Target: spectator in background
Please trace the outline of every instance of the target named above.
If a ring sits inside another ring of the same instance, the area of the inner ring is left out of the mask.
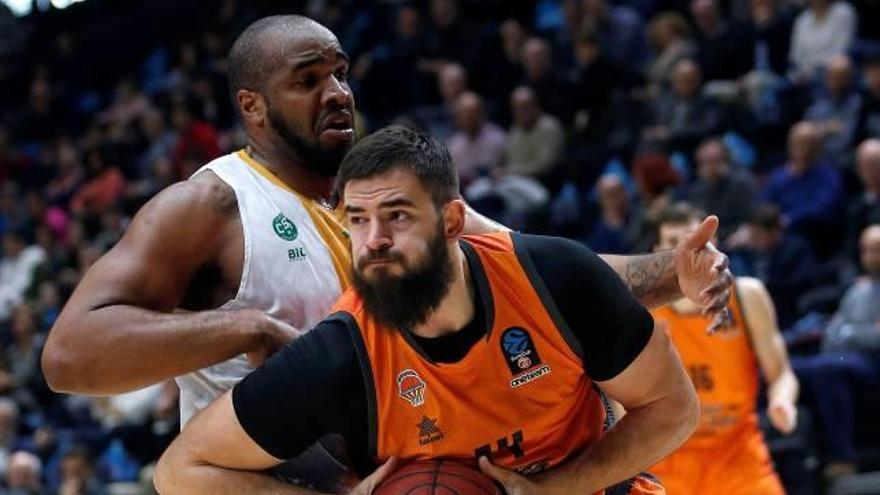
[[[8,397],[0,397],[0,477],[8,477],[11,458],[15,450],[19,448],[19,444],[20,410],[18,404],[12,399]]]
[[[22,301],[25,293],[33,283],[36,271],[46,260],[46,254],[40,246],[28,244],[28,233],[20,229],[8,230],[3,236],[2,257],[0,257],[0,322],[6,321],[12,316],[14,308]]]
[[[420,69],[436,74],[446,63],[454,61],[461,63],[467,70],[469,74],[480,74],[482,54],[479,34],[470,17],[461,15],[459,0],[431,0],[430,7],[431,26],[428,32],[428,45],[430,58],[420,63]]]
[[[860,195],[850,201],[846,218],[847,229],[845,245],[845,252],[853,266],[858,266],[859,258],[859,237],[866,227],[873,224],[880,225],[880,139],[873,138],[863,141],[859,146],[856,153],[856,170],[863,190]]]
[[[840,54],[831,58],[826,67],[825,80],[827,95],[816,100],[806,112],[805,119],[817,124],[824,137],[824,158],[826,162],[842,167],[850,163],[862,108],[862,98],[853,86],[853,67],[848,55]]]
[[[797,304],[799,296],[815,286],[819,266],[810,245],[796,233],[786,230],[779,210],[775,205],[765,204],[757,207],[748,223],[748,236],[747,245],[754,255],[752,275],[760,279],[767,287],[777,308],[780,328],[788,328],[797,318]]]
[[[114,103],[98,117],[100,122],[118,124],[125,126],[140,119],[152,110],[152,106],[148,98],[139,91],[134,82],[128,79],[123,79],[116,87]]]
[[[65,121],[55,102],[50,81],[45,77],[39,76],[34,78],[30,85],[29,92],[29,104],[17,114],[12,117],[12,123],[9,127],[18,141],[32,143],[46,141],[58,136],[60,128]]]
[[[534,37],[524,42],[522,54],[522,62],[524,73],[523,83],[533,88],[543,109],[554,116],[567,126],[570,122],[574,111],[571,103],[573,98],[571,85],[553,65],[553,55],[551,45],[544,39]]]
[[[37,456],[29,452],[21,451],[17,451],[10,456],[8,470],[5,483],[6,491],[2,492],[6,495],[41,495],[48,494],[48,490],[45,489],[42,482],[42,463]]]
[[[638,13],[629,7],[619,4],[611,5],[605,0],[581,0],[581,6],[583,15],[580,28],[590,29],[595,33],[603,52],[607,54],[612,61],[635,73],[641,72],[647,59],[647,43],[644,24]]]
[[[576,112],[574,118],[574,125],[572,143],[575,148],[583,151],[586,159],[591,155],[599,155],[597,161],[604,162],[604,148],[614,144],[610,141],[614,139],[612,133],[615,129],[615,98],[618,92],[625,93],[635,85],[635,75],[628,73],[607,56],[594,33],[589,29],[581,29],[576,37],[574,51],[576,67],[574,76]]]
[[[507,137],[504,131],[497,125],[487,120],[482,100],[475,92],[464,92],[456,102],[455,115],[457,130],[448,141],[448,147],[454,163],[458,171],[463,188],[472,181],[480,174],[492,170],[501,165],[507,143]]]
[[[513,125],[510,131],[505,156],[505,169],[507,173],[541,179],[552,173],[563,147],[565,136],[563,127],[557,119],[543,111],[533,90],[525,85],[515,89],[511,95],[510,102],[513,119]]]
[[[843,54],[854,39],[858,19],[855,10],[846,0],[809,0],[807,8],[796,17],[792,34],[789,57],[791,77],[797,81],[810,81],[836,55]]]
[[[647,76],[649,83],[655,87],[654,94],[661,89],[667,88],[671,79],[675,68],[679,61],[692,58],[697,54],[697,47],[690,38],[688,25],[684,18],[673,12],[664,12],[654,17],[648,27],[648,38],[654,54],[647,68]]]
[[[141,154],[138,160],[138,172],[141,174],[147,173],[156,161],[162,159],[166,159],[171,156],[172,152],[175,148],[177,137],[174,132],[170,129],[166,123],[164,114],[159,110],[155,109],[142,115],[138,122],[140,132],[146,144],[145,149]]]
[[[30,411],[35,411],[39,410],[37,399],[49,388],[43,382],[40,366],[40,355],[44,341],[43,336],[39,334],[36,320],[32,308],[26,303],[21,303],[15,309],[12,322],[12,330],[13,342],[6,348],[5,361],[8,367],[9,386],[13,396],[20,405]]]
[[[720,221],[718,236],[722,241],[750,218],[757,191],[753,177],[746,171],[731,163],[730,155],[723,141],[718,138],[711,138],[704,141],[696,150],[697,172],[697,179],[690,187],[687,194],[688,200],[701,210],[718,216]]]
[[[867,227],[862,233],[860,242],[861,260],[865,275],[854,283],[845,294],[823,337],[821,353],[815,356],[792,358],[794,370],[801,380],[805,396],[811,397],[816,406],[818,430],[824,432],[829,445],[829,458],[824,471],[827,479],[856,472],[855,431],[855,412],[857,407],[865,407],[873,402],[863,400],[864,396],[875,395],[880,383],[880,224]]]
[[[187,178],[203,164],[208,162],[220,155],[220,149],[217,132],[211,125],[196,118],[194,112],[186,101],[186,97],[180,97],[173,105],[171,112],[172,123],[178,134],[177,143],[172,154],[172,162],[179,179]]]
[[[96,477],[93,457],[90,451],[85,447],[77,446],[65,453],[61,461],[61,484],[58,495],[107,495],[106,486]]]
[[[822,141],[820,130],[815,124],[808,122],[799,122],[790,129],[788,143],[789,160],[785,165],[774,170],[760,194],[760,200],[778,205],[783,216],[786,227],[808,237],[820,256],[826,256],[836,247],[839,236],[838,227],[842,227],[839,220],[843,196],[840,172],[821,161],[821,147]],[[836,236],[831,233],[837,232]]]
[[[491,69],[492,76],[486,82],[486,96],[495,107],[502,108],[507,104],[506,98],[523,78],[522,61],[522,55],[523,47],[529,36],[528,32],[521,22],[515,18],[508,18],[503,21],[498,28],[499,37],[496,55],[484,61]]]
[[[45,188],[46,198],[50,204],[64,208],[68,207],[70,202],[85,179],[85,172],[80,160],[80,151],[69,139],[60,139],[55,147],[55,160],[57,167],[56,173]]]
[[[110,206],[120,199],[125,191],[126,183],[122,173],[117,165],[106,161],[105,150],[96,147],[86,151],[86,161],[88,169],[88,177],[70,201],[70,210],[75,213],[90,213],[95,214]]]
[[[742,48],[746,41],[743,30],[738,26],[723,19],[718,0],[691,0],[690,11],[697,27],[697,60],[707,81],[724,80],[735,80],[749,71],[749,53]]]
[[[647,153],[637,156],[634,160],[632,167],[632,172],[639,197],[639,202],[635,211],[628,229],[627,238],[627,243],[632,246],[633,252],[649,252],[656,241],[655,235],[660,217],[667,207],[674,202],[675,189],[681,182],[681,177],[670,163],[666,155],[655,153]]]
[[[662,149],[667,152],[681,151],[689,154],[699,142],[717,131],[720,125],[720,114],[716,103],[702,94],[702,74],[699,67],[692,59],[682,59],[675,66],[671,91],[662,95],[655,101],[651,110],[650,125],[644,130],[643,137],[648,147]]]
[[[442,100],[440,104],[417,109],[412,113],[416,121],[423,125],[426,131],[438,140],[447,140],[455,130],[455,104],[459,97],[468,90],[468,79],[466,71],[462,65],[455,63],[449,63],[441,68],[437,77],[437,88]]]
[[[586,244],[594,251],[615,254],[625,254],[631,251],[629,241],[627,237],[627,229],[631,216],[631,208],[628,193],[622,180],[616,175],[607,174],[600,177],[596,185],[596,194],[599,212],[585,240]]]
[[[862,66],[862,70],[864,77],[864,89],[862,93],[863,106],[859,121],[858,137],[859,141],[870,138],[880,138],[880,52],[868,58]]]
[[[749,18],[746,25],[747,39],[751,49],[750,58],[750,69],[760,72],[771,72],[777,76],[785,76],[787,71],[791,37],[794,19],[789,9],[781,6],[779,0],[750,0]]]

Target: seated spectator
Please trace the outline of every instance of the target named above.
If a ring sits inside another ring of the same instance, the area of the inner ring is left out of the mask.
[[[876,138],[880,137],[880,52],[879,54],[870,57],[862,66],[862,70],[864,77],[864,89],[862,93],[863,106],[859,121],[858,137],[860,141],[869,138]]]
[[[746,41],[744,31],[736,24],[726,21],[722,16],[718,0],[691,0],[690,7],[691,14],[697,27],[697,59],[706,81],[725,80],[735,80],[749,71],[749,53],[742,48]]]
[[[750,49],[750,69],[760,72],[769,72],[779,76],[785,76],[787,71],[790,42],[794,19],[789,8],[784,7],[778,0],[750,0],[749,18],[746,25],[746,35]]]
[[[637,189],[639,201],[636,206],[627,230],[627,242],[632,248],[633,252],[645,252],[650,251],[656,241],[655,236],[659,219],[668,206],[676,200],[674,196],[675,188],[682,182],[679,173],[674,169],[665,155],[657,153],[648,153],[637,156],[634,160],[632,167],[632,173]]]
[[[616,93],[627,93],[636,83],[636,76],[614,62],[607,56],[594,33],[589,29],[581,29],[576,37],[574,49],[575,63],[574,83],[575,89],[574,105],[576,109],[572,139],[572,144],[588,162],[593,157],[593,161],[605,163],[607,148],[614,146],[616,126],[620,120],[615,103]]]
[[[464,92],[456,102],[455,115],[457,130],[450,138],[448,142],[449,151],[458,171],[463,188],[475,179],[480,173],[491,170],[501,165],[507,144],[507,136],[501,128],[487,120],[482,100],[478,95],[472,92]]]
[[[844,0],[809,0],[807,8],[797,16],[792,33],[789,56],[790,68],[790,76],[797,81],[809,81],[815,77],[820,70],[828,64],[835,55],[843,54],[854,39],[858,16],[852,6]]]
[[[846,255],[851,263],[858,266],[859,248],[859,237],[865,228],[873,224],[880,224],[880,139],[867,139],[858,146],[856,157],[856,170],[863,190],[861,194],[850,201],[846,218],[847,229],[845,247]]]
[[[87,448],[78,446],[64,454],[61,461],[61,483],[59,495],[108,495],[107,489],[103,482],[96,476],[93,456]]]
[[[510,98],[510,103],[513,119],[513,125],[509,133],[507,149],[505,155],[505,171],[510,174],[532,177],[539,180],[552,172],[562,151],[565,136],[563,127],[557,119],[543,111],[533,90],[528,87],[522,86],[515,89]]]
[[[10,495],[42,495],[49,492],[44,488],[42,481],[42,463],[37,456],[29,452],[21,451],[17,451],[10,456],[5,486],[6,488],[5,494]]]
[[[591,249],[597,252],[617,254],[625,254],[631,252],[629,240],[627,236],[627,229],[631,216],[631,209],[629,197],[622,180],[616,175],[607,174],[599,178],[596,187],[596,195],[599,209],[598,216],[593,223],[587,236],[585,242]]]
[[[748,238],[747,245],[754,255],[754,260],[751,275],[760,279],[767,287],[777,308],[780,328],[788,328],[796,319],[798,297],[809,289],[815,287],[819,266],[810,245],[796,233],[785,229],[779,209],[772,205],[762,205],[757,207],[748,223]]]
[[[718,130],[720,123],[720,114],[717,105],[710,99],[702,95],[702,75],[698,66],[693,60],[683,59],[676,64],[672,82],[672,90],[660,96],[654,103],[650,111],[649,125],[643,132],[644,143],[651,148],[660,148],[668,152],[681,151],[689,154],[699,142]]]
[[[818,429],[827,438],[829,453],[824,472],[827,479],[854,473],[857,467],[856,462],[855,415],[861,396],[875,394],[880,384],[880,298],[880,224],[867,227],[861,234],[860,249],[865,276],[856,281],[845,294],[838,309],[825,331],[820,355],[792,358],[793,367],[802,384],[804,395],[815,403]]]
[[[103,149],[93,148],[87,152],[87,159],[88,175],[85,181],[71,200],[70,209],[75,213],[87,213],[96,214],[113,204],[122,197],[125,191],[126,183],[124,176],[116,164],[107,163]]]
[[[193,102],[187,102],[184,97],[184,101],[175,102],[171,112],[172,123],[178,135],[176,145],[172,153],[172,160],[179,179],[187,178],[201,166],[220,155],[220,148],[216,129],[209,124],[197,118],[195,112],[191,107]]]
[[[689,29],[686,20],[678,14],[673,12],[664,12],[654,17],[648,27],[648,38],[654,54],[649,63],[646,71],[648,80],[658,91],[667,87],[672,77],[675,68],[679,61],[692,58],[697,55],[697,47],[689,37]]]
[[[595,32],[603,52],[607,54],[612,61],[634,73],[641,73],[647,58],[647,43],[644,33],[644,24],[638,13],[625,5],[613,4],[605,0],[585,0],[581,2],[583,14],[580,27],[590,29]]]
[[[839,216],[841,212],[843,193],[840,174],[837,170],[821,161],[821,136],[819,128],[810,122],[800,122],[792,127],[789,133],[788,146],[789,162],[773,171],[760,195],[762,201],[773,203],[779,207],[787,227],[808,237],[816,248],[820,256],[826,256],[837,247],[841,228]],[[836,237],[829,237],[832,233],[836,233]]]
[[[22,301],[26,291],[30,288],[34,280],[35,272],[46,260],[46,254],[42,248],[28,243],[28,234],[21,229],[8,231],[3,235],[2,257],[0,257],[0,322],[6,321],[12,316],[14,308]]]
[[[45,189],[46,198],[51,204],[62,207],[67,208],[71,200],[85,179],[85,171],[80,159],[80,151],[69,140],[61,139],[55,148],[55,162],[58,170]]]
[[[832,57],[826,68],[825,81],[827,95],[816,100],[806,112],[805,119],[817,124],[824,136],[824,157],[827,162],[842,167],[849,163],[855,141],[862,104],[862,98],[853,86],[853,66],[848,56],[842,54]]]
[[[12,399],[8,397],[0,397],[0,478],[6,477],[8,479],[11,458],[19,447],[20,409],[16,402]]]
[[[543,109],[567,125],[571,122],[574,110],[571,103],[573,97],[571,84],[563,76],[561,71],[554,67],[552,48],[550,44],[544,39],[532,37],[523,45],[521,58],[524,73],[523,84],[529,86],[534,90]]]
[[[750,218],[757,190],[754,180],[749,172],[731,163],[731,159],[727,148],[720,138],[710,138],[702,143],[696,151],[697,171],[697,179],[690,187],[687,194],[688,200],[701,210],[719,217],[720,222],[718,237],[722,240]]]
[[[468,78],[464,67],[456,63],[450,63],[441,68],[437,77],[437,89],[443,101],[439,104],[415,109],[412,113],[413,118],[425,127],[425,131],[437,139],[446,141],[451,136],[455,129],[455,104],[459,97],[468,90]]]

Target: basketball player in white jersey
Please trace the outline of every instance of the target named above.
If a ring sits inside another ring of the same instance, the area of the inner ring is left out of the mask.
[[[134,218],[124,237],[86,273],[51,330],[41,361],[48,383],[55,391],[96,395],[128,392],[177,376],[180,387],[183,423],[297,334],[295,328],[311,328],[322,318],[348,283],[350,260],[347,237],[334,209],[333,180],[342,158],[354,141],[354,103],[347,79],[349,60],[333,33],[314,21],[300,16],[272,16],[251,24],[235,42],[228,57],[230,89],[247,135],[247,148],[212,161],[188,180],[168,187],[146,204]],[[720,318],[725,309],[731,279],[726,257],[710,246],[637,257],[604,257],[646,305],[662,304],[686,294]],[[469,211],[467,229],[473,233],[503,228]]]

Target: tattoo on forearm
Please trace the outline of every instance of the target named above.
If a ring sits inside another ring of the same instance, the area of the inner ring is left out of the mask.
[[[632,293],[644,304],[649,305],[664,304],[680,295],[680,291],[675,274],[674,254],[670,251],[641,256],[633,256],[627,260],[624,281]]]

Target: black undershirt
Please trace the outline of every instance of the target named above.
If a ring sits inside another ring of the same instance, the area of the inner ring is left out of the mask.
[[[369,470],[367,400],[363,376],[350,331],[341,320],[324,320],[314,329],[285,347],[233,389],[233,402],[238,419],[245,430],[265,451],[278,458],[292,458],[327,433],[338,433],[345,437],[353,464],[361,470]],[[561,238],[514,234],[515,242],[527,252],[558,310],[582,349],[585,372],[595,381],[601,382],[615,377],[637,357],[650,337],[654,322],[647,310],[637,302],[617,275],[589,249],[573,241]],[[426,356],[436,362],[456,362],[465,356],[470,349],[487,332],[482,301],[478,296],[475,302],[475,317],[461,330],[434,339],[410,335]]]

